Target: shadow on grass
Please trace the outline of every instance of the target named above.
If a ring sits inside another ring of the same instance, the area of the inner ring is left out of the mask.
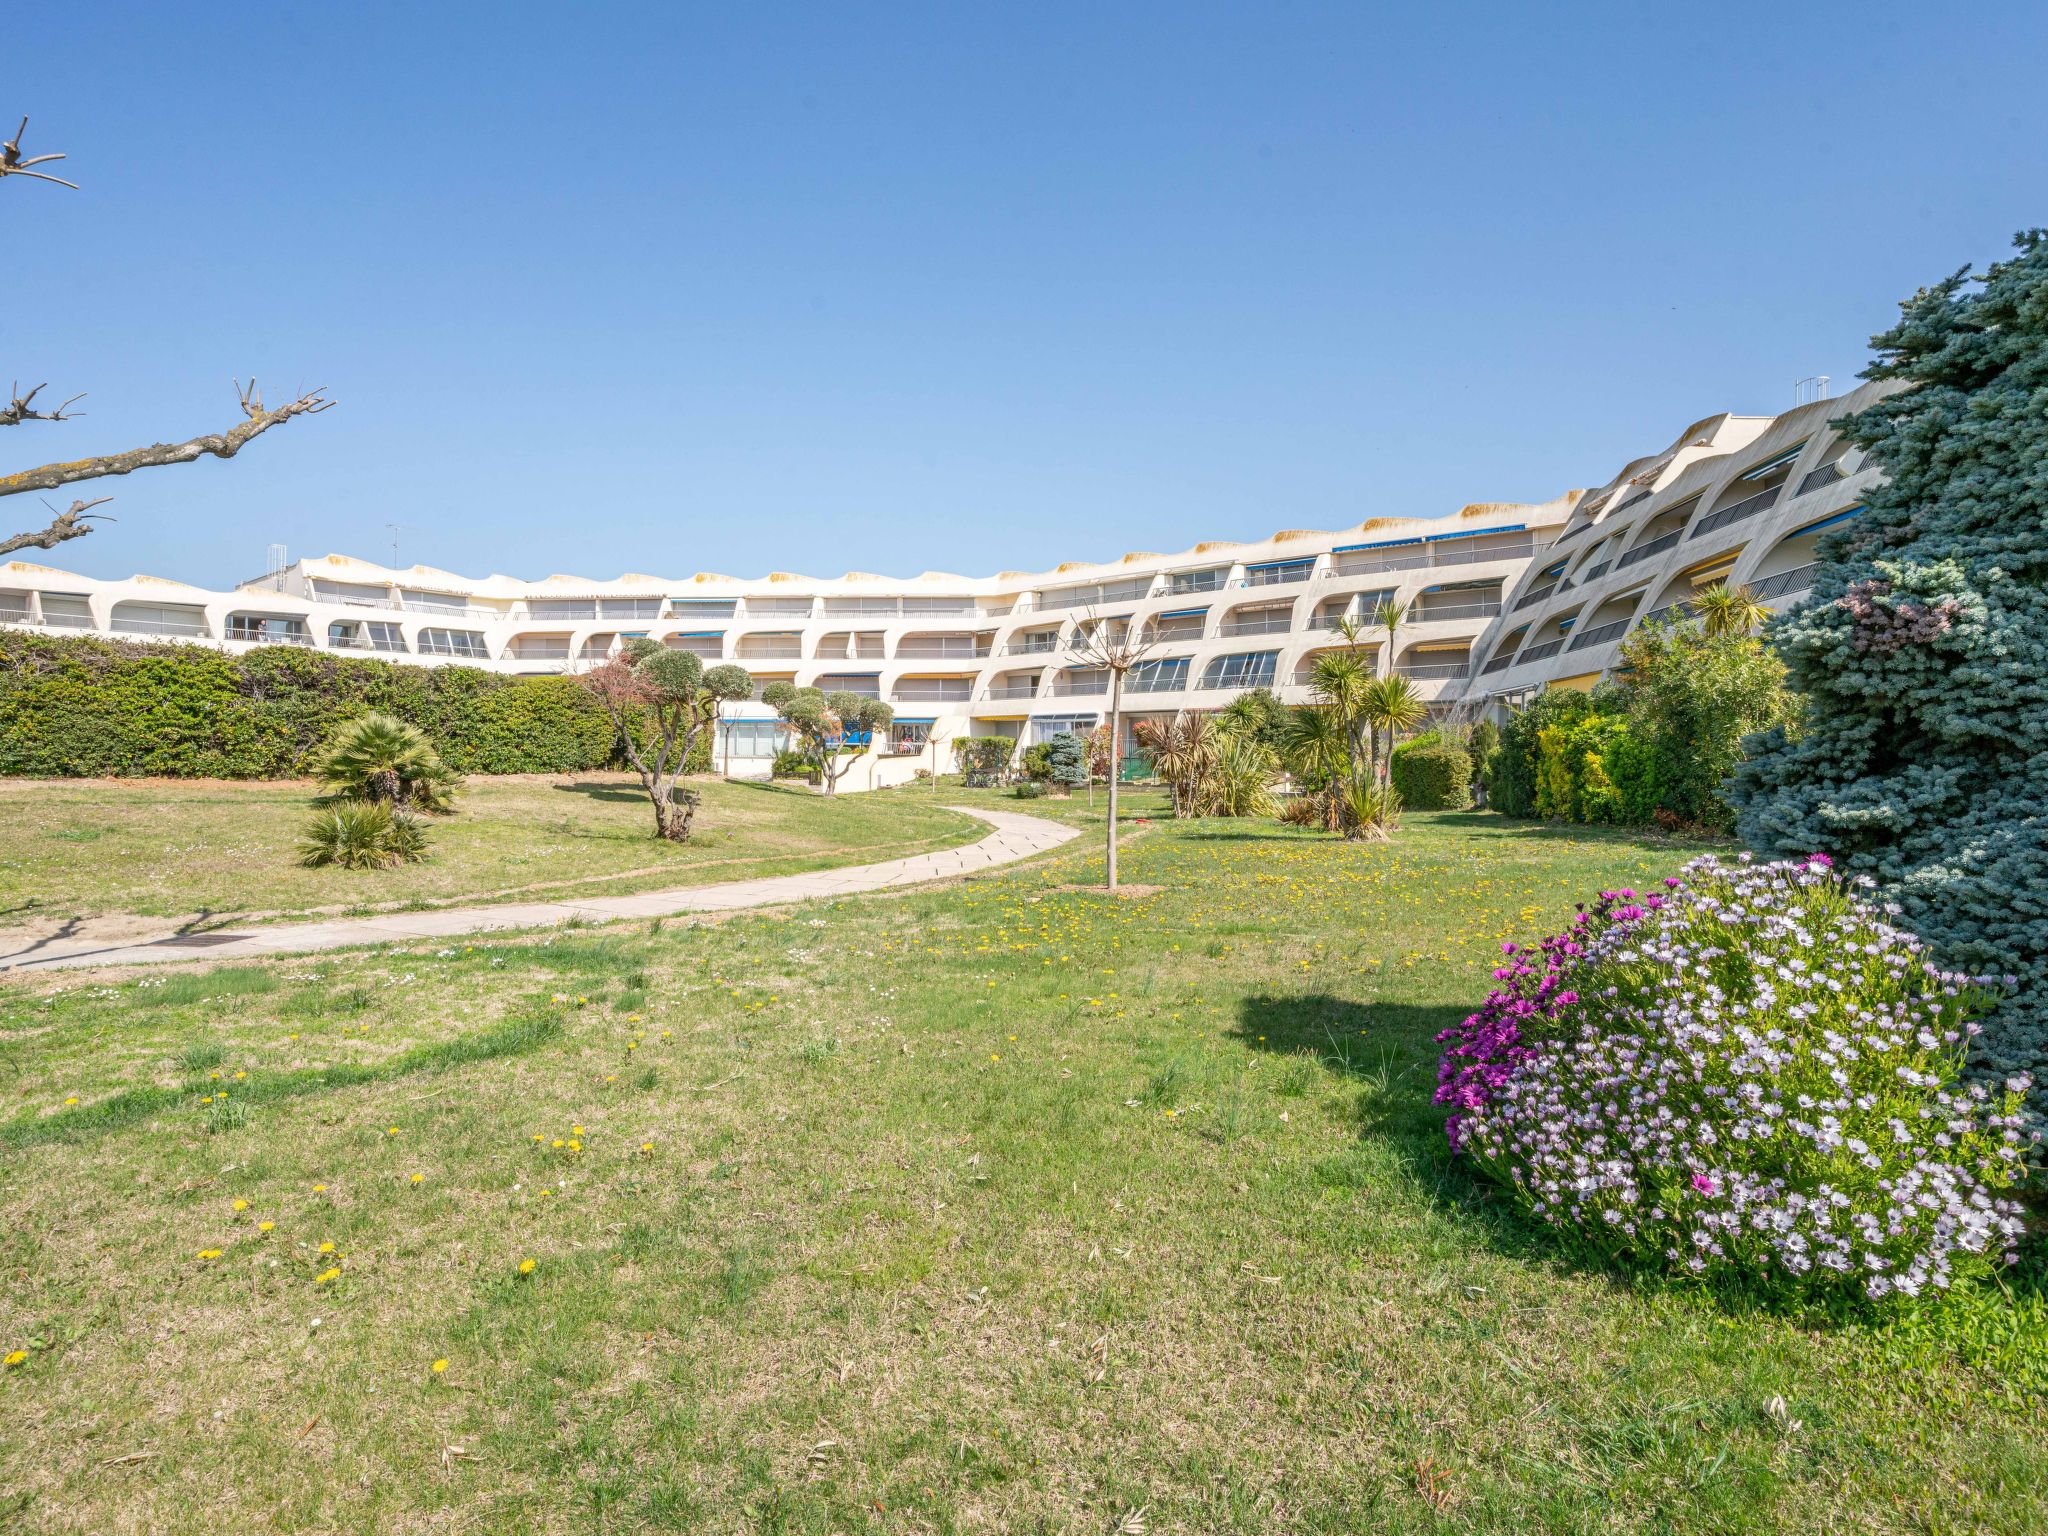
[[[279,1102],[368,1083],[387,1082],[422,1073],[438,1073],[472,1063],[532,1052],[557,1039],[563,1031],[560,1017],[545,1015],[511,1021],[485,1031],[407,1050],[379,1064],[343,1065],[254,1076],[235,1085],[233,1103],[243,1107]],[[155,1087],[129,1089],[93,1103],[53,1114],[23,1114],[0,1126],[0,1146],[16,1149],[110,1132],[177,1109],[197,1109],[200,1100],[219,1092],[208,1081],[171,1089]]]

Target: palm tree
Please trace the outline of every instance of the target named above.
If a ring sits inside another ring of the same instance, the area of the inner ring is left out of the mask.
[[[1214,814],[1229,817],[1245,817],[1272,814],[1274,807],[1270,787],[1277,767],[1272,752],[1248,733],[1224,732],[1216,750],[1216,760],[1208,782],[1205,809]]]
[[[1211,727],[1208,717],[1198,714],[1183,714],[1169,721],[1141,720],[1134,725],[1134,736],[1153,756],[1153,769],[1171,788],[1176,818],[1203,814],[1207,797],[1207,782],[1216,765],[1220,734]]]
[[[1307,706],[1290,712],[1283,730],[1282,758],[1297,780],[1318,786],[1315,792],[1321,803],[1325,829],[1335,831],[1343,824],[1338,788],[1350,774],[1351,745],[1341,719],[1327,706]]]
[[[449,810],[449,798],[462,780],[443,763],[428,737],[419,728],[386,714],[368,713],[344,724],[312,763],[313,772],[333,796],[387,803],[395,807],[440,811]]]
[[[1386,630],[1387,640],[1382,659],[1382,670],[1390,672],[1398,631],[1405,619],[1405,611],[1393,598],[1385,598],[1377,605],[1371,618],[1371,626]]]
[[[1711,588],[1694,599],[1693,608],[1702,621],[1705,633],[1710,637],[1734,636],[1747,638],[1770,617],[1770,610],[1747,585],[1732,588],[1724,582]]]
[[[1347,747],[1348,768],[1354,775],[1359,771],[1361,762],[1369,753],[1368,727],[1363,714],[1363,698],[1374,678],[1366,662],[1355,648],[1318,655],[1311,668],[1309,686],[1315,701],[1333,713],[1342,728]]]
[[[1367,686],[1361,700],[1362,714],[1374,733],[1374,757],[1379,781],[1384,785],[1389,780],[1392,750],[1400,734],[1413,729],[1427,717],[1427,707],[1413,681],[1402,675],[1391,675],[1373,679]]]

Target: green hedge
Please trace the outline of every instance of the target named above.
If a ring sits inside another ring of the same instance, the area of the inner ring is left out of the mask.
[[[573,680],[563,677],[509,677],[460,666],[431,667],[332,656],[294,646],[263,647],[237,656],[204,646],[0,633],[0,774],[47,777],[143,775],[266,778],[303,776],[310,756],[338,724],[371,708],[390,713],[425,730],[449,766],[464,773],[560,772],[603,767],[613,756],[614,734],[603,712]]]
[[[1471,804],[1472,758],[1463,748],[1445,743],[1436,739],[1403,745],[1392,754],[1390,773],[1403,808],[1416,811],[1465,809]]]

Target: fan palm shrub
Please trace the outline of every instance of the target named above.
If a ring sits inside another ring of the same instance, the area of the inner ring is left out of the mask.
[[[386,714],[372,712],[349,721],[336,732],[314,762],[314,773],[330,794],[354,800],[387,804],[396,808],[446,812],[461,778],[445,766],[428,737],[417,727]]]
[[[1351,745],[1342,721],[1333,709],[1326,706],[1310,706],[1292,711],[1282,731],[1282,760],[1303,790],[1303,799],[1318,808],[1315,818],[1328,831],[1340,830],[1342,816],[1338,786],[1350,775]]]
[[[1709,637],[1733,636],[1747,637],[1761,627],[1771,616],[1771,611],[1748,586],[1730,587],[1724,582],[1695,597],[1692,605]]]
[[[1230,817],[1249,817],[1275,814],[1276,807],[1270,790],[1279,768],[1273,753],[1252,735],[1229,732],[1223,734],[1217,746],[1215,765],[1208,778],[1202,814]]]
[[[402,862],[415,862],[425,857],[424,827],[411,811],[396,810],[385,800],[338,798],[319,808],[300,839],[300,862],[309,867],[337,867],[353,870],[386,868]]]

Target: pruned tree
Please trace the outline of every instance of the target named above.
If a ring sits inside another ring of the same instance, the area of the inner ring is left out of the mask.
[[[673,842],[688,842],[700,797],[695,791],[678,788],[678,780],[701,734],[716,721],[720,702],[745,698],[752,692],[752,679],[742,668],[727,663],[707,670],[694,654],[670,649],[644,637],[635,637],[599,666],[581,676],[579,682],[601,704],[618,733],[622,750],[634,767],[653,806],[657,838]]]
[[[1108,716],[1109,743],[1107,780],[1108,792],[1106,839],[1106,885],[1112,891],[1118,887],[1117,844],[1121,740],[1120,719],[1122,694],[1128,674],[1144,665],[1155,647],[1155,637],[1122,619],[1099,619],[1093,613],[1077,628],[1068,646],[1078,665],[1110,673]]]
[[[140,469],[193,462],[203,457],[231,458],[256,436],[297,416],[315,414],[332,406],[323,388],[312,390],[281,406],[266,407],[253,377],[245,388],[236,380],[237,395],[244,419],[226,431],[109,454],[51,463],[0,476],[0,498],[128,474]],[[0,557],[25,548],[50,549],[90,533],[99,518],[91,510],[113,498],[78,499],[62,512],[45,502],[52,519],[46,526],[0,537]],[[48,385],[38,384],[23,393],[17,383],[10,388],[8,405],[0,409],[0,426],[67,422],[83,414],[71,409],[85,394],[76,394],[47,410],[34,403]],[[15,176],[76,188],[76,184],[32,167],[65,159],[61,152],[24,158],[20,146],[29,120],[25,115],[13,139],[0,143],[0,181]]]
[[[858,760],[872,749],[873,733],[887,728],[893,720],[893,708],[883,701],[839,689],[828,693],[813,687],[797,688],[792,683],[777,681],[762,689],[762,701],[772,706],[797,743],[797,749],[817,767],[827,796],[836,794],[837,784]]]

